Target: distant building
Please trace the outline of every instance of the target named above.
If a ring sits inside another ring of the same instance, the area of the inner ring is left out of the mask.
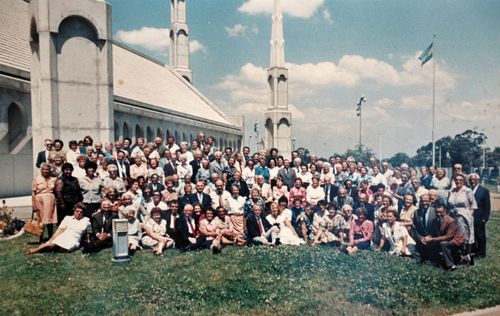
[[[95,0],[1,0],[0,5],[0,178],[0,196],[31,194],[31,179],[38,169],[33,172],[34,160],[45,138],[60,138],[67,144],[70,139],[81,140],[86,134],[102,142],[109,142],[116,139],[145,137],[150,142],[157,136],[164,138],[169,135],[174,135],[177,141],[192,141],[202,131],[215,137],[217,147],[240,149],[244,130],[242,117],[229,117],[192,85],[192,72],[189,66],[189,47],[185,0],[171,0],[171,38],[170,65],[165,65],[112,40],[111,19],[111,8],[106,2]]]
[[[281,12],[280,1],[274,0],[274,9],[272,17],[272,27],[271,50],[270,67],[267,72],[267,79],[270,90],[270,95],[268,108],[265,114],[265,121],[266,135],[264,141],[266,149],[277,148],[282,156],[286,158],[291,158],[292,133],[291,131],[292,125],[292,117],[291,112],[288,107],[288,70],[285,65],[285,53],[284,48],[285,44],[283,32],[283,16]]]

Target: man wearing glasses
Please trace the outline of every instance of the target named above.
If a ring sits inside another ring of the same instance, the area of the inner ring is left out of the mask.
[[[39,152],[38,155],[36,163],[36,167],[39,168],[40,168],[41,164],[45,162],[49,162],[49,155],[52,150],[53,144],[53,140],[51,139],[45,139],[44,141],[44,145],[46,149]]]

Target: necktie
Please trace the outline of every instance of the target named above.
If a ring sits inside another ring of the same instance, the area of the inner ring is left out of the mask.
[[[263,228],[262,223],[260,218],[258,218],[258,223],[260,236],[262,236],[263,232]]]
[[[188,224],[191,230],[192,235],[195,235],[195,230],[192,224],[191,219],[188,218],[188,220],[187,218]]]

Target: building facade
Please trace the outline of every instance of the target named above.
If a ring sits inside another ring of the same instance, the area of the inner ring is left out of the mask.
[[[227,116],[192,84],[192,73],[189,67],[189,50],[186,11],[186,0],[171,0],[172,32],[171,65],[166,65],[112,40],[111,9],[106,2],[95,0],[2,0],[0,4],[0,178],[0,197],[31,194],[31,178],[39,171],[32,167],[45,138],[60,138],[66,143],[70,140],[79,140],[88,135],[102,142],[110,142],[116,139],[145,137],[149,142],[158,136],[165,138],[169,135],[175,136],[177,141],[192,141],[202,131],[215,137],[217,147],[241,148],[244,127],[242,118]]]

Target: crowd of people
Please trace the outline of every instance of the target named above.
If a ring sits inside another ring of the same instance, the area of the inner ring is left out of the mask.
[[[379,162],[371,157],[366,165],[349,157],[332,156],[325,162],[312,153],[307,163],[302,161],[297,151],[290,157],[282,157],[276,149],[251,153],[247,146],[237,153],[230,148],[219,149],[214,146],[214,138],[201,133],[195,141],[177,143],[172,135],[165,140],[159,137],[148,143],[139,137],[133,145],[129,138],[111,143],[102,144],[87,136],[81,141],[70,140],[68,150],[61,140],[45,139],[45,149],[38,154],[36,165],[41,172],[33,181],[33,208],[46,229],[48,239],[42,234],[39,247],[28,249],[29,254],[51,249],[70,251],[83,247],[83,253],[90,254],[112,246],[112,219],[125,217],[129,224],[129,248],[131,252],[148,247],[159,256],[168,248],[176,248],[182,251],[209,249],[218,254],[225,246],[262,245],[309,245],[330,244],[338,246],[349,254],[362,250],[387,251],[395,255],[416,257],[453,271],[460,262],[471,264],[474,257],[486,257],[486,225],[490,211],[489,191],[481,185],[478,174],[465,175],[460,164],[455,165],[451,176],[447,177],[445,169],[430,167],[412,168],[405,164],[393,167],[386,161]]]

